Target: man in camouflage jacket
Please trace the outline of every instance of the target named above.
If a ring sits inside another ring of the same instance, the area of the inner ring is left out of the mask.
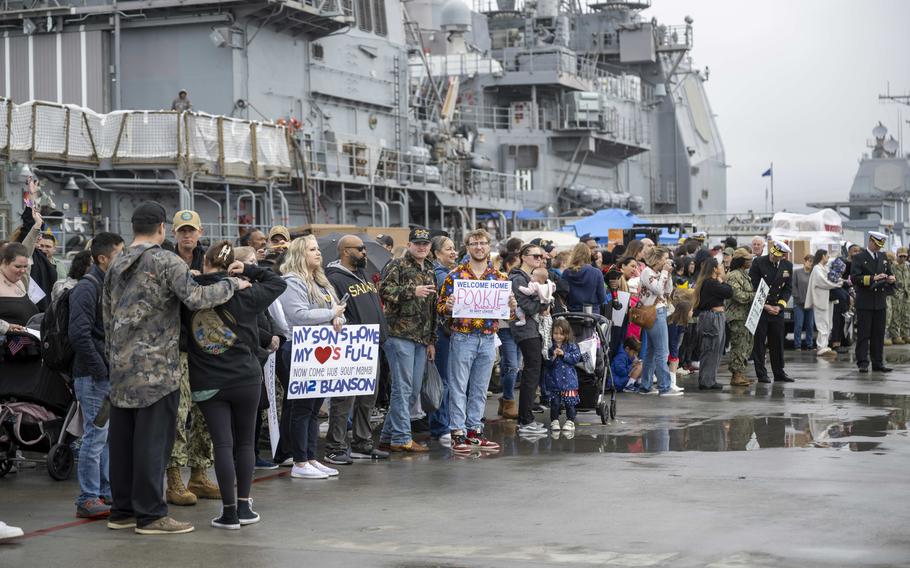
[[[110,373],[110,475],[113,503],[108,525],[112,529],[134,528],[139,534],[176,534],[193,531],[193,525],[176,521],[167,516],[167,507],[162,494],[162,478],[173,446],[180,393],[179,342],[179,311],[181,301],[192,310],[215,307],[229,300],[237,290],[250,285],[233,277],[204,288],[195,283],[187,265],[174,254],[163,249],[165,212],[160,203],[146,202],[135,209],[132,216],[134,243],[113,262],[106,275],[103,296],[103,318]]]
[[[894,295],[889,297],[891,304],[891,315],[889,333],[894,344],[910,344],[910,264],[908,264],[908,250],[905,246],[897,250],[896,261],[891,267],[896,283]]]
[[[427,257],[430,250],[429,230],[423,228],[415,228],[410,232],[408,250],[402,258],[393,260],[385,267],[379,291],[388,325],[388,338],[382,347],[389,361],[391,376],[391,396],[388,413],[380,436],[380,449],[398,452],[427,452],[427,447],[412,441],[410,422],[410,410],[420,392],[426,361],[434,361],[437,323],[436,300],[436,282],[433,264]]]
[[[733,290],[733,296],[725,302],[725,316],[728,324],[731,341],[729,368],[732,374],[731,386],[748,386],[751,382],[744,374],[749,355],[753,348],[753,337],[751,333],[745,326],[754,297],[754,291],[748,272],[751,265],[752,256],[748,249],[741,248],[734,251],[731,262],[731,270],[726,277],[726,283],[730,285]]]

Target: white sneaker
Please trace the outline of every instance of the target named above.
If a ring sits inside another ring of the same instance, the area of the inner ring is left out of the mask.
[[[681,393],[685,391],[685,389],[675,384],[671,384],[670,389],[671,392],[676,392]]]
[[[535,421],[531,423],[524,425],[519,426],[518,430],[519,434],[523,434],[530,435],[546,433],[546,428],[541,424]]]
[[[451,446],[451,433],[447,433],[442,435],[441,435],[438,440],[440,444],[447,447]]]
[[[309,463],[315,467],[318,470],[330,477],[338,476],[340,471],[326,466],[315,460],[311,460]]]
[[[281,467],[291,467],[295,464],[294,463],[293,457],[290,457],[278,464]]]
[[[0,540],[17,538],[23,536],[24,532],[21,528],[17,527],[10,526],[0,520]]]
[[[691,373],[686,369],[681,367],[676,371],[676,375],[680,377],[684,377],[689,375]]]
[[[670,390],[670,391],[663,393],[659,393],[660,398],[661,397],[668,397],[683,396],[684,393],[682,392]]]
[[[308,479],[326,479],[330,476],[318,469],[308,462],[301,467],[294,465],[291,470],[291,478]]]
[[[817,356],[823,356],[832,351],[830,348],[826,347],[817,351]]]
[[[576,428],[575,422],[571,420],[567,420],[563,426],[563,430],[565,431],[574,432]]]
[[[553,431],[559,431],[561,428],[559,420],[553,420],[550,425],[550,429]]]

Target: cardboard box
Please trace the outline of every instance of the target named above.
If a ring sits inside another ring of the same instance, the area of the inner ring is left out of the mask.
[[[791,262],[795,265],[802,265],[804,262],[805,255],[810,255],[815,253],[811,249],[810,241],[806,240],[795,240],[790,243],[790,245],[792,252]]]

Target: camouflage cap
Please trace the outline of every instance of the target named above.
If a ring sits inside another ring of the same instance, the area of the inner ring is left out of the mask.
[[[907,247],[899,247],[897,251],[897,255],[898,257],[903,256],[908,256],[908,251]]]

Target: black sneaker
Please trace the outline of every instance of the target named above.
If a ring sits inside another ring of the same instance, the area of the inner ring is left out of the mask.
[[[363,449],[352,448],[350,455],[351,459],[370,460],[374,460],[389,459],[390,455],[389,452],[373,448],[374,449],[361,448]]]
[[[212,520],[210,525],[214,528],[233,530],[239,530],[241,526],[240,520],[238,516],[238,511],[236,506],[223,506],[221,516]]]
[[[260,520],[259,514],[252,510],[253,501],[252,499],[242,500],[238,499],[237,509],[237,513],[239,520],[241,526],[258,523]]]
[[[334,465],[351,465],[353,462],[352,458],[345,452],[331,452],[326,454],[324,459],[328,463]]]

